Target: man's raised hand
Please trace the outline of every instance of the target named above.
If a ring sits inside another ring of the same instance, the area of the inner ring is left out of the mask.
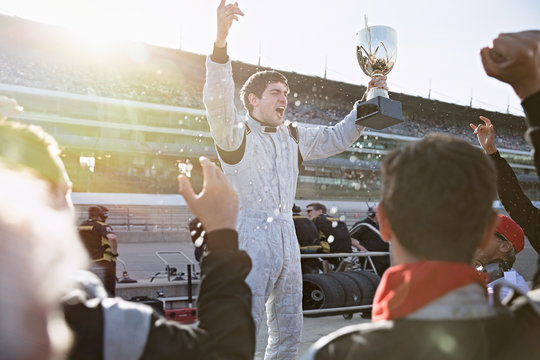
[[[497,151],[496,147],[494,143],[494,129],[490,119],[487,118],[480,115],[480,119],[485,123],[483,124],[475,125],[471,123],[470,126],[474,131],[473,134],[477,135],[478,142],[485,152],[485,153],[489,155],[494,153]]]
[[[226,4],[226,0],[221,0],[220,4],[217,10],[217,35],[215,45],[220,48],[225,47],[228,34],[233,21],[234,20],[238,21],[238,16],[243,16],[244,14],[240,9],[237,2],[233,4]]]
[[[515,92],[522,100],[528,96],[540,91],[540,31],[536,30],[514,33],[500,34],[493,42],[493,46],[483,48],[480,53],[483,65],[487,75],[509,84],[513,87]]]
[[[207,232],[223,229],[235,229],[238,212],[238,197],[236,192],[229,180],[225,176],[222,171],[205,157],[201,157],[200,162],[202,169],[204,178],[202,191],[196,195],[187,177],[183,175],[178,176],[179,186],[179,192],[184,198],[190,210],[199,218]]]

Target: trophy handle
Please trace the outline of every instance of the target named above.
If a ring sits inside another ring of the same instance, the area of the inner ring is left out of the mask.
[[[380,49],[378,48],[382,45],[385,51],[386,61],[388,63],[390,59],[389,58],[388,51],[384,43],[385,42],[380,42],[378,46],[376,48],[373,55],[376,55],[378,50]]]
[[[367,52],[363,46],[359,46],[360,53],[361,52],[363,51],[365,53],[366,57],[370,58],[369,57],[370,53]]]

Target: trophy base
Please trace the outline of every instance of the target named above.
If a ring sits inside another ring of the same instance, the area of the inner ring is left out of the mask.
[[[395,125],[404,121],[402,114],[402,104],[398,101],[392,100],[388,98],[378,96],[374,98],[358,104],[357,107],[357,117],[356,124],[374,129],[379,130]]]

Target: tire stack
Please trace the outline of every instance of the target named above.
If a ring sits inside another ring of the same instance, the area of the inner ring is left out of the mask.
[[[380,281],[380,277],[372,272],[368,271],[349,271],[345,272],[333,272],[318,274],[307,274],[303,275],[303,310],[307,310],[335,308],[372,304],[376,288]],[[326,313],[318,315],[309,315],[314,317],[331,315],[333,313]],[[335,314],[343,314],[338,309]],[[368,314],[371,311],[367,310],[362,312]]]

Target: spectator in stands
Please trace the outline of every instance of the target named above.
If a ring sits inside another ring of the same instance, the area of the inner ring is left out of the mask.
[[[422,359],[508,358],[518,352],[527,354],[536,349],[540,350],[536,337],[537,325],[527,328],[528,334],[514,328],[512,320],[506,313],[498,315],[487,301],[484,278],[471,265],[476,248],[486,246],[495,230],[498,217],[491,207],[495,191],[495,169],[486,156],[479,150],[463,140],[440,134],[436,134],[391,153],[384,158],[382,165],[383,178],[382,199],[377,209],[382,237],[393,244],[391,248],[394,265],[384,273],[374,299],[372,318],[375,323],[347,327],[320,339],[310,350],[306,358],[325,359],[365,358]],[[517,347],[524,343],[530,348],[526,351]]]
[[[296,234],[300,248],[300,253],[318,253],[321,249],[321,245],[317,228],[314,224],[308,217],[301,215],[301,208],[295,204],[292,209],[293,213],[293,219]],[[302,274],[309,273],[318,273],[321,266],[319,259],[313,258],[308,259],[301,259]]]
[[[513,267],[517,254],[524,248],[524,233],[522,228],[510,218],[503,215],[498,215],[499,221],[496,230],[489,243],[485,248],[477,250],[475,257],[475,266],[488,274],[488,291],[492,295],[494,286],[504,280],[516,285],[522,292],[526,293],[530,289],[524,279]],[[503,288],[499,294],[501,299],[504,299],[509,292],[509,288]]]
[[[479,143],[482,148],[495,162],[497,169],[497,187],[499,198],[503,206],[513,220],[515,220],[523,229],[531,244],[538,254],[540,251],[540,210],[535,207],[530,200],[524,193],[513,170],[508,163],[500,154],[495,144],[494,127],[490,119],[480,116],[483,123],[478,125],[470,124],[476,135]]]
[[[302,281],[299,250],[292,219],[292,209],[301,161],[328,157],[344,151],[361,135],[363,127],[356,124],[356,108],[335,126],[305,127],[285,124],[285,115],[289,90],[288,81],[283,75],[275,71],[260,71],[248,78],[241,90],[241,98],[249,115],[243,116],[237,111],[234,101],[235,93],[231,62],[227,53],[227,37],[233,21],[244,15],[237,3],[227,5],[225,0],[221,0],[217,10],[217,34],[213,52],[206,60],[207,70],[203,98],[207,112],[207,118],[222,168],[239,192],[241,210],[238,223],[240,248],[247,250],[255,265],[247,280],[253,292],[253,315],[258,329],[264,314],[268,309],[269,336],[265,356],[269,358],[288,359],[296,357],[299,345],[302,326]],[[371,80],[369,86],[386,87],[386,77],[378,77]]]
[[[348,253],[352,252],[352,242],[346,224],[337,217],[328,217],[326,206],[320,203],[312,203],[307,205],[307,213],[315,225],[319,233],[320,243],[327,242],[329,245],[331,253]],[[329,258],[328,261],[337,269],[340,263],[344,259],[340,258]]]
[[[365,218],[355,223],[350,230],[350,236],[354,246],[361,251],[385,252],[389,252],[389,243],[383,240],[380,235],[378,221],[375,207],[369,207]],[[371,258],[376,270],[379,275],[382,275],[390,265],[390,256],[373,256]],[[354,245],[358,242],[358,246]]]
[[[79,235],[92,260],[91,271],[97,275],[103,283],[109,295],[113,297],[116,295],[116,259],[118,256],[118,242],[117,237],[114,233],[111,226],[106,223],[108,216],[108,209],[100,205],[89,207],[89,219],[79,225]]]

